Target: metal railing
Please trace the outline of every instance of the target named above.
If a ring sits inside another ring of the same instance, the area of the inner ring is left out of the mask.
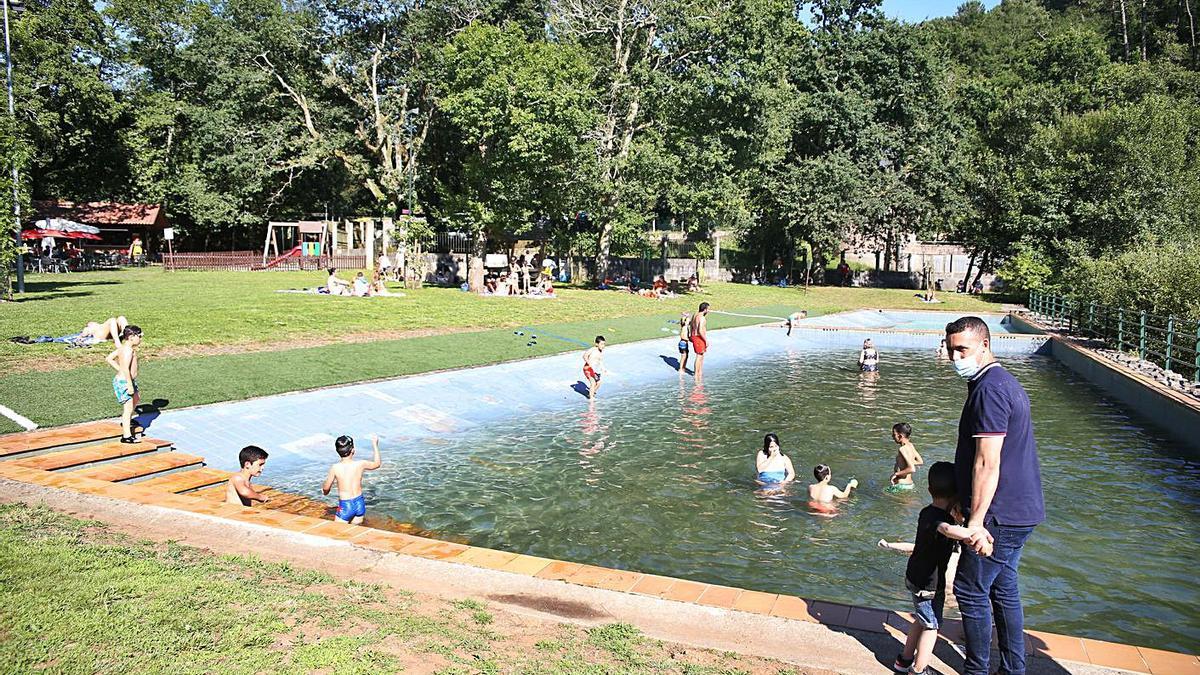
[[[1189,321],[1172,315],[1162,316],[1139,310],[1108,306],[1093,302],[1083,303],[1067,297],[1032,290],[1029,300],[1029,309],[1042,323],[1066,333],[1100,340],[1123,353],[1136,353],[1140,359],[1157,364],[1166,370],[1185,375],[1190,374],[1193,381],[1200,383],[1200,321]]]

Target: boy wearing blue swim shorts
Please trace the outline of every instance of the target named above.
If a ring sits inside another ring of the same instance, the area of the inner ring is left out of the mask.
[[[116,370],[112,383],[113,391],[118,403],[122,405],[122,435],[120,442],[130,444],[137,442],[132,429],[132,419],[134,411],[140,400],[137,384],[138,368],[138,360],[136,350],[142,339],[142,331],[137,325],[127,325],[121,330],[119,347],[106,357],[106,361]]]
[[[381,465],[378,437],[374,435],[370,436],[373,446],[374,456],[372,461],[354,460],[355,447],[354,441],[350,436],[342,435],[335,440],[335,449],[341,460],[331,467],[323,484],[323,494],[328,495],[335,482],[338,488],[339,504],[335,517],[337,521],[356,525],[361,524],[365,515],[365,501],[362,492],[362,479],[364,471],[378,469]]]
[[[970,538],[971,531],[956,524],[958,519],[950,512],[956,510],[957,492],[954,465],[949,462],[936,462],[929,468],[928,481],[932,503],[920,511],[913,549],[906,568],[906,587],[912,595],[915,618],[909,630],[904,648],[893,664],[893,670],[898,673],[927,675],[942,618],[945,599],[946,573],[949,561],[959,541]]]

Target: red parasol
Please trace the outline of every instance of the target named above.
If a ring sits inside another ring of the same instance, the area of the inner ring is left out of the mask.
[[[29,229],[21,232],[22,239],[29,240],[35,240],[50,237],[70,239],[102,240],[101,236],[94,234],[82,232],[67,232],[59,230],[49,229]]]

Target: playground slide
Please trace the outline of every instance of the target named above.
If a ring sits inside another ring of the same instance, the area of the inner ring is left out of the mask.
[[[301,253],[302,247],[298,245],[286,253],[269,261],[262,269],[270,269],[287,259],[299,256]]]

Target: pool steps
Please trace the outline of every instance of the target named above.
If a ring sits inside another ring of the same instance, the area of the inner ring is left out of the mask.
[[[0,437],[0,477],[35,484],[250,523],[310,535],[347,541],[356,546],[491,569],[543,579],[769,616],[823,624],[831,628],[888,634],[902,642],[913,617],[907,613],[819,601],[493,550],[370,527],[352,527],[329,520],[329,507],[322,502],[264,487],[273,508],[247,508],[222,502],[226,474],[203,466],[203,458],[175,451],[169,441],[149,439],[133,446],[112,442],[120,430],[113,422],[98,422]],[[1032,656],[1158,675],[1200,675],[1200,660],[1198,656],[1028,630],[1025,639]],[[948,619],[941,634],[948,640],[962,642],[962,623]]]

